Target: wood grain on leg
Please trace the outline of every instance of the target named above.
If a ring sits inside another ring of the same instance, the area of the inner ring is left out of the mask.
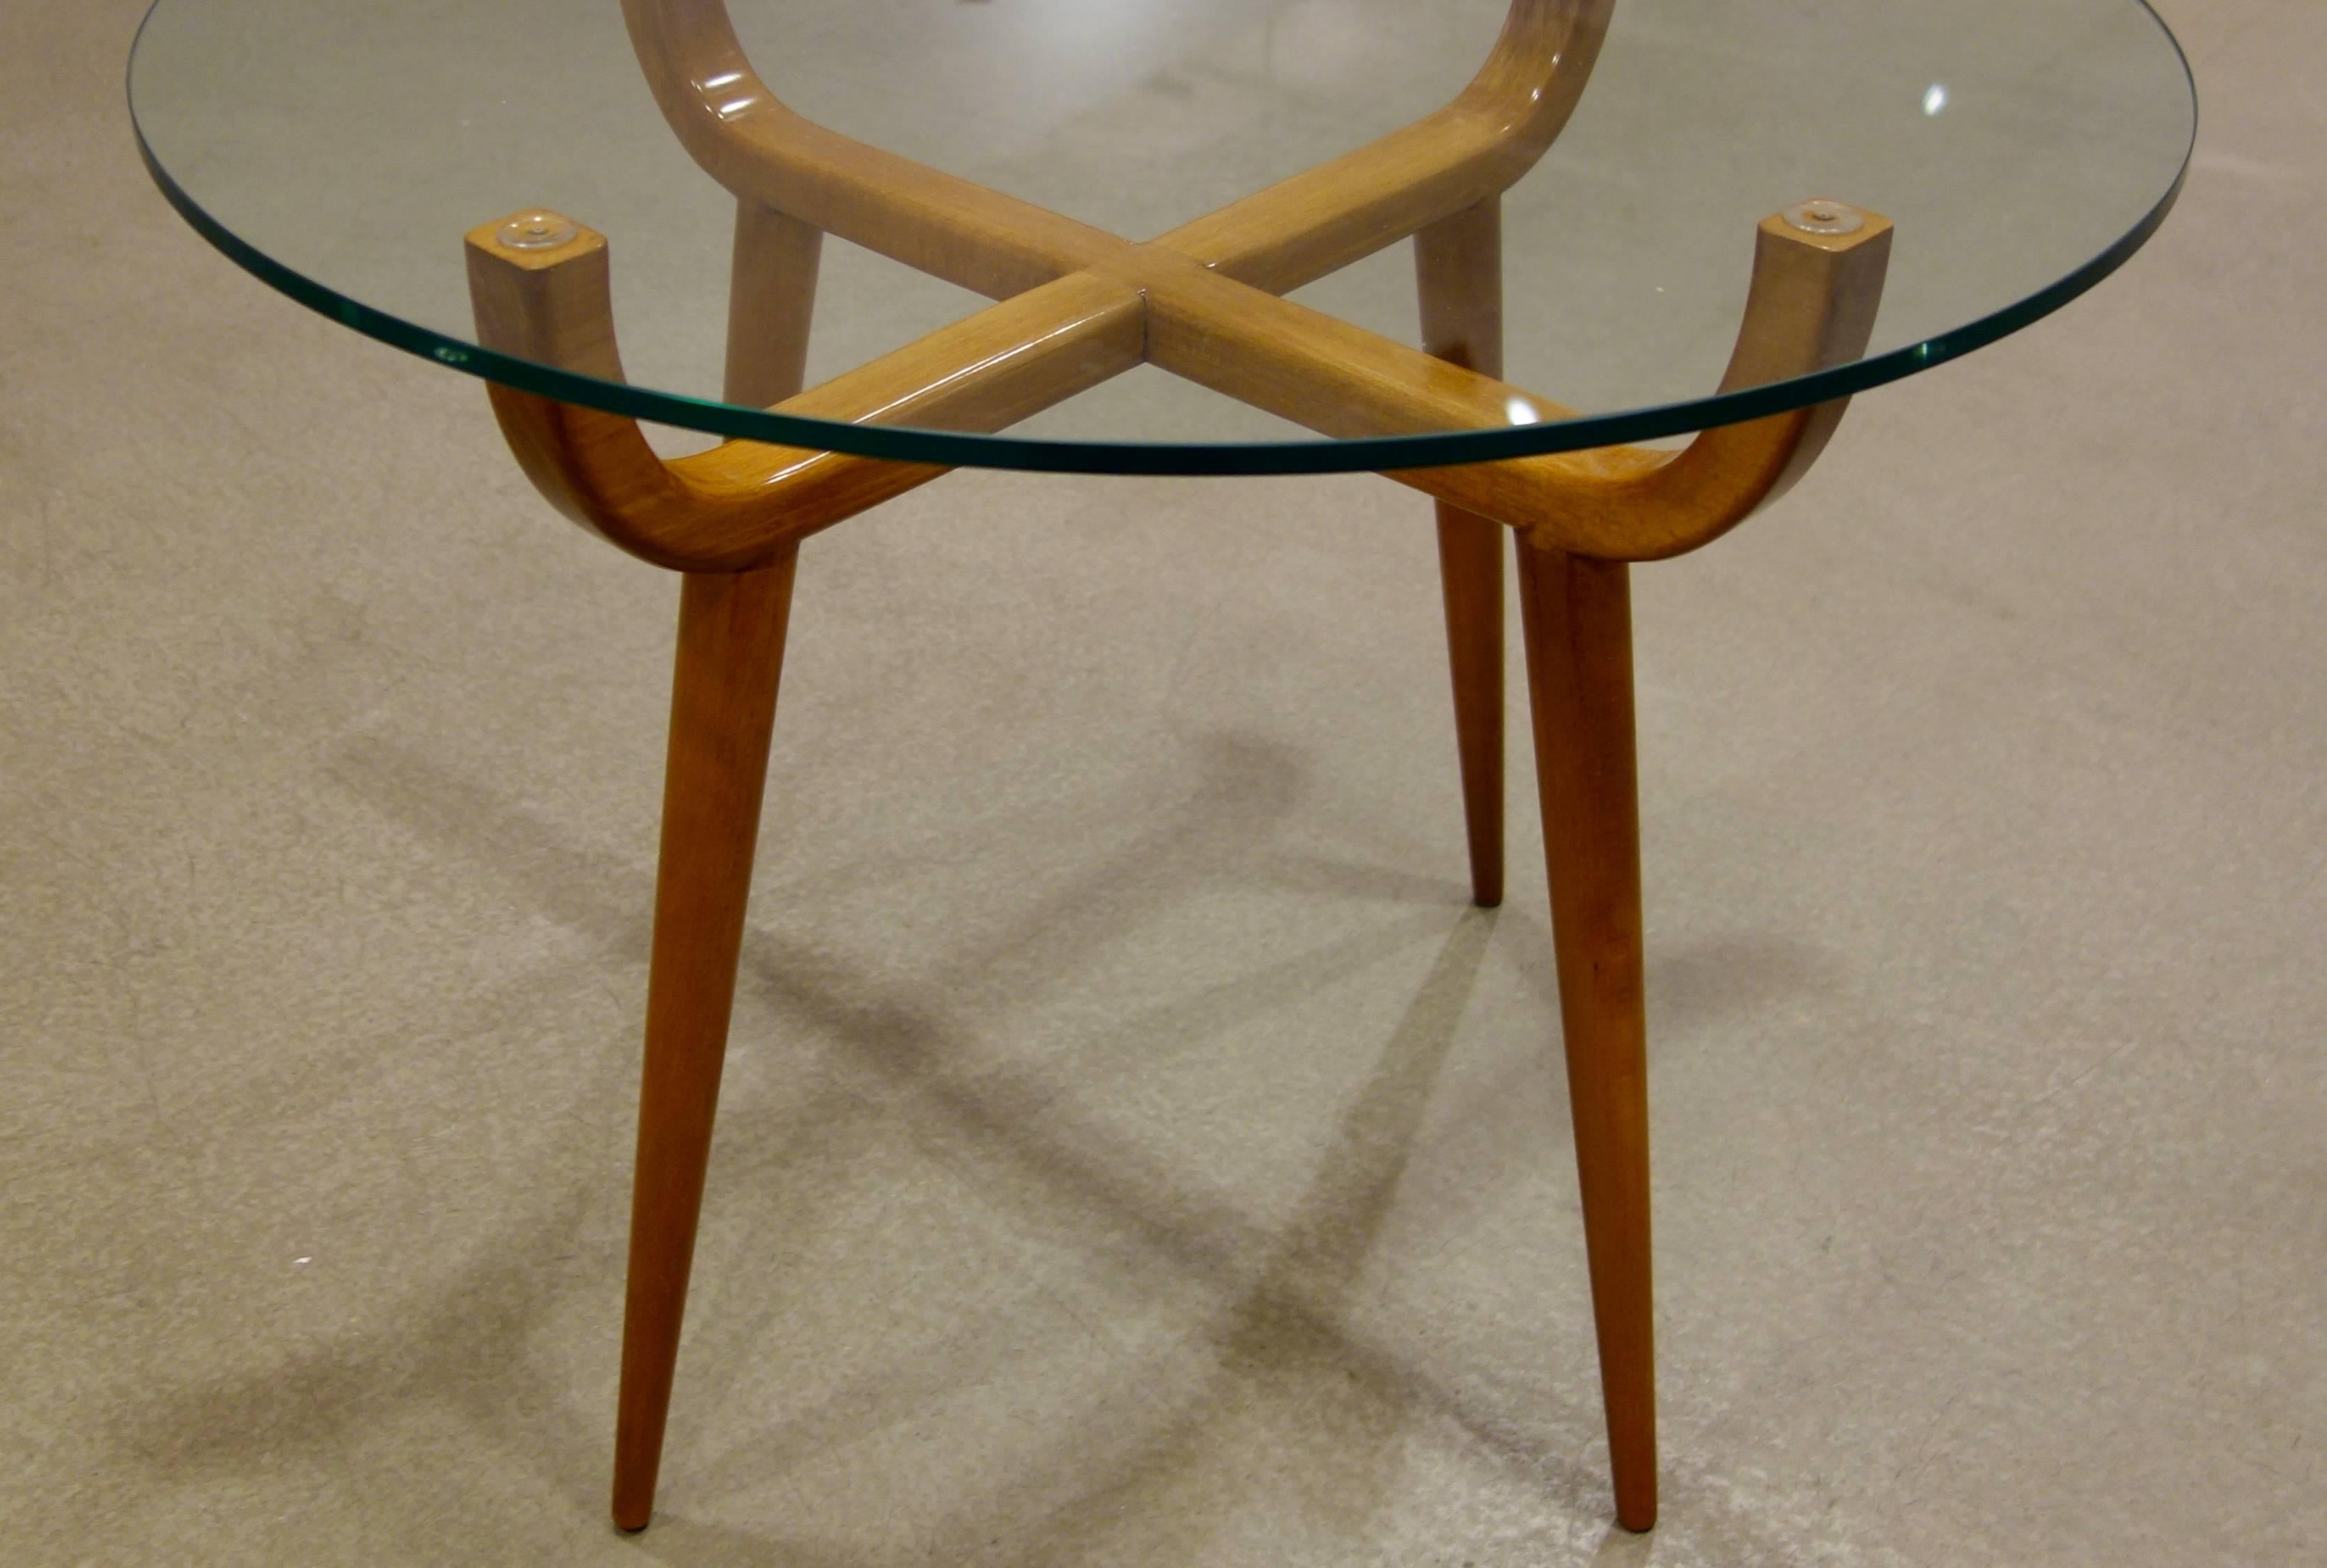
[[[1492,909],[1501,902],[1503,874],[1503,638],[1502,532],[1501,526],[1442,500],[1436,504],[1439,554],[1471,872],[1475,903]],[[1416,232],[1415,244],[1424,346],[1430,354],[1491,378],[1501,375],[1501,282],[1499,199],[1491,199]]]
[[[1657,1491],[1647,1096],[1639,822],[1628,567],[1520,545],[1519,583],[1573,1120],[1618,1519],[1629,1529],[1644,1532],[1656,1522]]]
[[[622,1529],[642,1529],[650,1517],[733,1001],[796,559],[789,555],[767,569],[737,575],[688,574],[683,580],[650,973],[612,1495],[613,1521]]]
[[[769,407],[793,397],[802,390],[823,236],[819,229],[755,201],[745,200],[738,202],[733,249],[723,400],[732,404]]]

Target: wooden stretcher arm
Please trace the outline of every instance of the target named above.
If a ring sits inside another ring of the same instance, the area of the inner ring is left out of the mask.
[[[491,384],[488,390],[505,436],[528,477],[559,511],[631,553],[677,571],[742,571],[764,563],[801,538],[939,475],[944,468],[739,441],[669,462],[653,453],[633,419]],[[1076,274],[1014,297],[777,406],[777,411],[850,423],[911,423],[970,432],[998,430],[1141,362],[1145,311],[1139,292],[1089,274]],[[499,242],[505,223],[484,224],[465,237],[470,284],[481,346],[612,382],[623,379],[612,324],[606,241],[577,225],[574,238],[552,248],[519,251]]]
[[[1587,84],[1616,0],[1514,0],[1499,39],[1484,65],[1453,102],[1424,119],[1176,229],[1156,241],[1232,278],[1276,294],[1289,292],[1508,189],[1538,161],[1570,118]]]
[[[1574,417],[1573,409],[1192,266],[1142,258],[1149,286],[1148,359],[1158,366],[1332,436],[1349,438],[1488,428]],[[1388,477],[1520,530],[1541,546],[1611,560],[1663,559],[1708,544],[1786,490],[1817,459],[1848,402],[1843,399],[1704,432],[1680,452],[1618,447],[1457,466],[1398,470]],[[1731,391],[1793,378],[1861,357],[1870,338],[1887,266],[1892,226],[1875,215],[1827,203],[1860,224],[1847,235],[1806,232],[1781,215],[1764,221],[1757,236],[1752,286],[1723,389]]]
[[[622,0],[632,46],[664,117],[696,163],[734,194],[995,299],[1120,256],[1127,242],[1042,208],[914,163],[824,128],[785,107],[754,70],[735,36],[724,0]],[[1269,293],[1286,292],[1504,190],[1535,163],[1572,114],[1594,62],[1616,0],[1515,0],[1487,62],[1453,102],[1421,121],[1172,231],[1157,242]]]
[[[753,70],[733,30],[724,0],[621,0],[632,46],[664,117],[694,160],[731,192],[990,298],[1003,299],[1077,270],[1122,248],[1122,239],[1072,219],[827,130],[785,107]]]

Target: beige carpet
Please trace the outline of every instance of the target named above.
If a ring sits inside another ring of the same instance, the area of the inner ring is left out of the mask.
[[[2208,117],[2188,196],[2157,243],[2095,295],[2004,346],[1863,400],[1812,481],[1734,539],[1639,578],[1667,1498],[1652,1538],[1612,1531],[1527,752],[1514,689],[1510,901],[1470,912],[1425,506],[1379,480],[1162,482],[962,474],[816,544],[804,555],[752,928],[658,1526],[625,1539],[604,1523],[628,1161],[673,585],[550,517],[500,449],[477,387],[307,315],[210,253],[146,186],[117,88],[137,0],[11,0],[0,26],[0,1559],[13,1564],[499,1563],[2303,1564],[2327,1562],[2327,328],[2318,258],[2327,248],[2327,10],[2308,0],[2173,0]]]

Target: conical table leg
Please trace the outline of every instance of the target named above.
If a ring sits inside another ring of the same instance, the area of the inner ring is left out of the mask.
[[[616,1440],[612,1514],[620,1528],[640,1530],[650,1518],[734,996],[796,559],[789,555],[769,568],[739,575],[691,574],[683,581],[650,984]]]
[[[1519,551],[1520,593],[1573,1120],[1617,1511],[1621,1525],[1643,1532],[1656,1521],[1657,1492],[1647,1096],[1640,849],[1628,566],[1537,548],[1521,540]]]

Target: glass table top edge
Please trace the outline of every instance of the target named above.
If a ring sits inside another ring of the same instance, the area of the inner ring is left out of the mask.
[[[1664,439],[1794,411],[1880,387],[1986,348],[2066,306],[2123,266],[2163,225],[2186,184],[2201,109],[2188,54],[2150,0],[2135,0],[2174,54],[2188,98],[2190,131],[2170,185],[2123,236],[2052,283],[1947,331],[1807,376],[1664,404],[1510,426],[1341,439],[1313,436],[1280,442],[1212,443],[1062,440],[824,420],[593,378],[498,352],[364,303],[278,262],[211,216],[163,165],[138,119],[133,81],[146,26],[169,0],[151,0],[131,47],[124,83],[139,156],[164,198],[206,242],[257,279],[302,305],[385,344],[484,380],[562,402],[728,439],[916,463],[1031,471],[1137,475],[1259,476],[1400,470],[1494,462]]]

